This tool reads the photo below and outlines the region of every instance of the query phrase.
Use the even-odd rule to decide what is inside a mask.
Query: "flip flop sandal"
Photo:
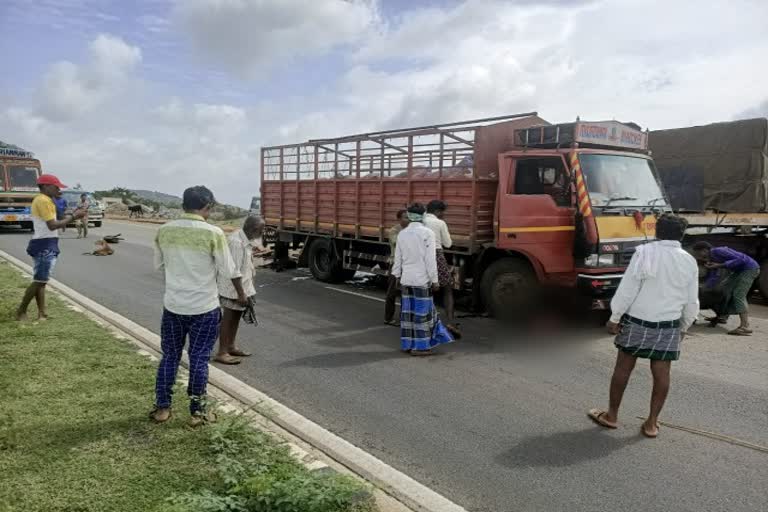
[[[608,413],[606,411],[602,411],[598,409],[591,409],[588,413],[588,417],[597,424],[602,427],[610,429],[617,429],[619,425],[610,423],[609,423],[602,417]]]
[[[213,358],[213,361],[221,364],[228,365],[238,365],[242,362],[240,359],[236,358],[225,358],[217,356]]]
[[[435,353],[430,350],[425,351],[411,350],[409,355],[416,357],[426,357],[434,355],[434,354]]]
[[[656,434],[652,434],[648,432],[645,428],[644,424],[642,424],[640,429],[643,436],[647,438],[653,439],[657,437],[658,435],[658,431],[659,427],[657,423],[657,430]]]
[[[229,355],[237,357],[250,357],[252,354],[248,352],[245,352],[241,350],[234,350],[229,352]]]
[[[753,333],[753,331],[748,329],[738,328],[727,333],[728,335],[737,336],[751,336]]]
[[[727,320],[719,317],[707,317],[706,316],[705,321],[715,324],[727,324]]]
[[[462,334],[458,327],[453,325],[446,325],[446,328],[455,339],[458,340],[462,338]]]

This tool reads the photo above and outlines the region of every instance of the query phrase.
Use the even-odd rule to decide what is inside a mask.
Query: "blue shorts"
[[[46,249],[39,252],[34,258],[34,268],[33,281],[40,283],[47,283],[51,276],[57,260],[58,252],[53,250]]]

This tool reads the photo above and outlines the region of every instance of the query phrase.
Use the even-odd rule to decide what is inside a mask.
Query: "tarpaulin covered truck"
[[[0,225],[19,225],[23,228],[33,230],[31,215],[31,204],[38,191],[37,180],[41,173],[41,168],[39,160],[35,159],[33,154],[17,146],[0,141]]]
[[[317,279],[336,282],[350,277],[358,270],[387,275],[389,269],[388,229],[396,223],[396,212],[410,203],[441,199],[448,204],[446,219],[455,245],[445,252],[454,270],[456,287],[472,291],[476,300],[496,315],[528,303],[539,288],[552,286],[576,288],[592,299],[593,308],[605,308],[637,246],[655,237],[655,213],[667,208],[647,150],[647,133],[620,122],[575,122],[551,126],[534,113],[363,134],[261,148],[261,209],[279,257],[286,254],[290,246],[301,251],[298,264],[308,266]]]
[[[652,131],[649,136],[649,144],[666,192],[673,208],[689,220],[688,243],[705,240],[717,245],[726,245],[749,254],[761,263],[762,271],[757,283],[762,293],[768,298],[768,173],[768,118],[758,118],[675,129]]]

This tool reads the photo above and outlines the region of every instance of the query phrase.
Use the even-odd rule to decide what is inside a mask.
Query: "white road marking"
[[[368,295],[351,291],[346,290],[334,287],[325,286],[324,288],[330,290],[346,294],[364,298],[380,302],[386,302],[386,300],[381,298]]]

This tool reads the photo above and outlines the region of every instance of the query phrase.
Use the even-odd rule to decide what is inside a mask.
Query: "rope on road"
[[[677,425],[662,421],[657,422],[663,426],[714,439],[722,441],[754,450],[765,453],[768,453],[768,447],[755,444],[729,436],[699,429]],[[637,415],[637,419],[646,420],[646,418]]]

